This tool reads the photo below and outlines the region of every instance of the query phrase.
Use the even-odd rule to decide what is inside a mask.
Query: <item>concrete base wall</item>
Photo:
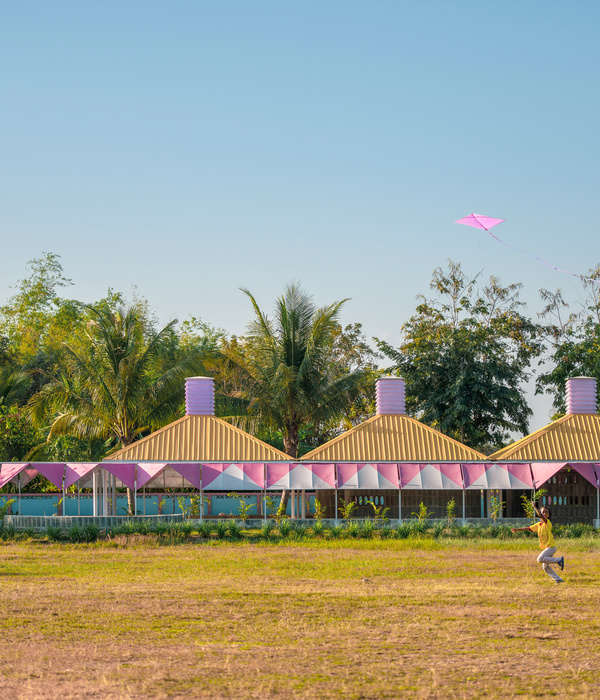
[[[171,514],[169,515],[141,516],[134,518],[127,516],[41,516],[5,515],[4,522],[4,527],[13,527],[18,530],[32,529],[36,531],[44,531],[49,527],[59,527],[63,529],[68,529],[75,525],[82,527],[92,523],[103,529],[114,527],[128,521],[138,522],[143,521],[151,523],[164,522],[183,522],[183,514]]]

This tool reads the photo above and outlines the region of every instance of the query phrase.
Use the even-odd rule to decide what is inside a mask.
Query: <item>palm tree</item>
[[[317,309],[311,297],[296,284],[290,284],[276,302],[274,320],[269,319],[261,310],[252,294],[246,289],[241,290],[250,298],[256,317],[249,327],[248,343],[240,348],[238,354],[229,356],[241,370],[246,381],[246,393],[249,400],[249,415],[257,417],[261,424],[281,431],[285,452],[293,458],[298,456],[300,430],[305,426],[322,424],[333,419],[340,419],[358,392],[365,374],[363,371],[345,372],[337,361],[333,340],[339,327],[338,319],[340,310],[347,299]]]
[[[176,321],[172,321],[159,332],[149,329],[147,321],[139,307],[111,309],[104,307],[87,307],[91,319],[76,335],[73,343],[64,344],[64,369],[58,376],[53,376],[30,401],[30,411],[35,423],[44,423],[49,415],[51,423],[48,439],[61,434],[69,434],[88,439],[109,439],[119,448],[124,448],[151,430],[163,426],[175,418],[182,405],[185,377],[198,372],[201,365],[198,354],[166,362],[163,352],[166,340],[171,338]],[[134,510],[131,495],[128,490],[130,510]]]

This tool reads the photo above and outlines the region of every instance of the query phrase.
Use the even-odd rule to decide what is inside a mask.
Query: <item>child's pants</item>
[[[541,563],[544,571],[549,577],[556,581],[560,581],[564,580],[551,568],[550,564],[555,563],[553,564],[559,563],[560,559],[553,556],[556,551],[556,547],[548,547],[541,552],[537,559],[538,562]]]

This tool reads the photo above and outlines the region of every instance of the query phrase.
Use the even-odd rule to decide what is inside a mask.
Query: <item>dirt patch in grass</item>
[[[424,550],[402,542],[309,546],[262,546],[240,545],[160,547],[139,541],[137,546],[1,545],[0,551],[0,689],[5,698],[343,698],[465,698],[544,697],[595,698],[600,697],[600,595],[598,551],[583,548],[567,554],[566,584],[554,586],[537,565],[535,545],[474,543],[468,546],[447,544]]]

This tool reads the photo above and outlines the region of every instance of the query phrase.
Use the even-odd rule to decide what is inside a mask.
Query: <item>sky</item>
[[[470,275],[497,276],[505,284],[520,282],[530,316],[541,310],[538,290],[562,288],[567,299],[579,299],[581,283],[499,243],[485,232],[452,223],[472,212],[507,220],[493,231],[505,241],[566,270],[582,274],[600,262],[594,204],[598,194],[599,41],[600,4],[595,0],[494,1],[440,0],[167,0],[40,1],[3,3],[0,27],[1,97],[0,170],[1,304],[25,275],[28,261],[48,251],[60,255],[65,274],[74,281],[67,296],[91,303],[112,289],[145,297],[162,322],[194,316],[234,334],[243,333],[253,313],[240,287],[248,288],[267,312],[288,283],[298,280],[320,306],[348,298],[341,321],[362,323],[365,334],[400,344],[402,326],[415,310],[417,294],[428,294],[432,272],[452,258]],[[550,401],[528,392],[536,429],[549,421]]]

